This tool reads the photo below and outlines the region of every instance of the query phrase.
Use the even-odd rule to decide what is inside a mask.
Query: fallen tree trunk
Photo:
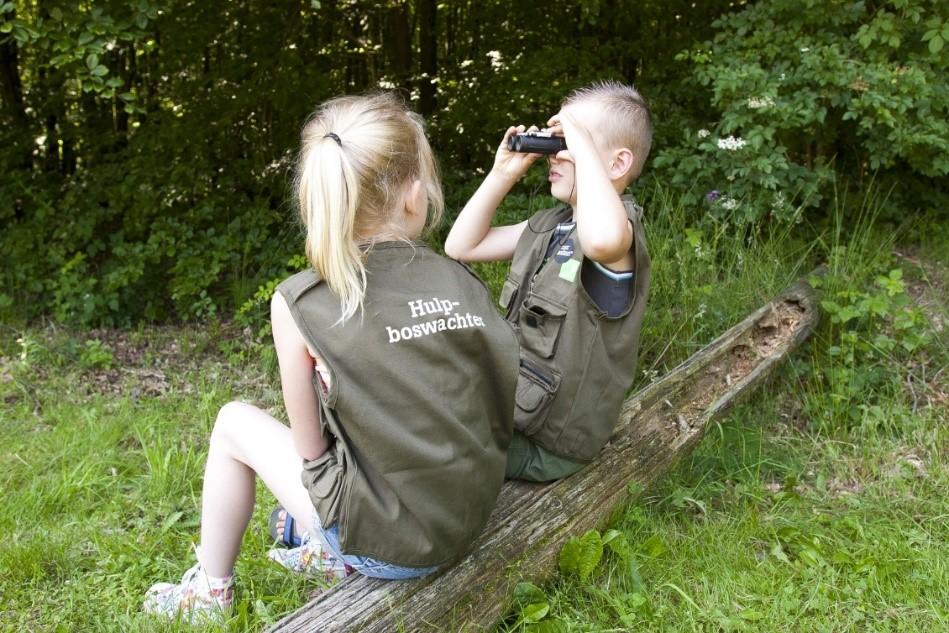
[[[626,399],[613,437],[595,462],[569,478],[550,484],[506,483],[486,529],[463,558],[437,574],[416,581],[381,581],[359,576],[350,577],[276,624],[271,630],[283,632],[324,631],[365,631],[370,632],[483,630],[494,625],[505,612],[517,581],[542,582],[556,569],[560,548],[569,537],[600,526],[616,508],[649,486],[700,440],[710,422],[747,394],[808,337],[817,324],[818,312],[813,290],[801,280],[773,301],[763,306],[658,381]]]

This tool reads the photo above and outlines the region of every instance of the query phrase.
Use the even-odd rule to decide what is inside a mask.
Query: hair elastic
[[[323,138],[331,138],[336,142],[339,147],[342,147],[342,145],[340,137],[336,134],[332,132],[331,132],[324,135]]]

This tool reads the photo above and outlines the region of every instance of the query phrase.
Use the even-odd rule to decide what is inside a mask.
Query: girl
[[[352,571],[388,579],[420,577],[462,553],[483,528],[500,489],[510,435],[518,357],[514,333],[498,315],[483,285],[466,267],[439,256],[419,240],[431,206],[433,223],[444,207],[435,162],[420,119],[391,94],[335,98],[320,107],[303,129],[296,188],[301,217],[306,227],[306,253],[313,267],[282,282],[272,301],[272,325],[289,428],[252,405],[231,402],[220,410],[212,433],[203,489],[201,539],[196,563],[177,584],[154,584],[143,606],[150,613],[220,618],[232,602],[233,566],[254,506],[255,472],[306,531],[302,555],[291,564],[298,568],[315,566],[340,576]]]

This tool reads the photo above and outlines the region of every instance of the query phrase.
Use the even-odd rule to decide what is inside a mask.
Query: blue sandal
[[[299,547],[302,543],[302,538],[295,533],[295,528],[296,520],[281,506],[279,506],[271,512],[269,520],[269,528],[270,534],[273,539],[278,545],[290,548],[294,548]],[[277,523],[280,519],[279,512],[285,512],[283,531],[282,535],[278,533]]]

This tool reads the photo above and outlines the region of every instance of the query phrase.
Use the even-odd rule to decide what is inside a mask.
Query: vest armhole
[[[490,294],[490,289],[485,282],[467,263],[447,258],[446,259],[458,265],[462,268],[472,277]]]
[[[319,284],[322,280],[318,274],[312,269],[306,269],[295,274],[287,278],[278,285],[276,290],[282,293],[290,304],[297,302],[303,294]]]

